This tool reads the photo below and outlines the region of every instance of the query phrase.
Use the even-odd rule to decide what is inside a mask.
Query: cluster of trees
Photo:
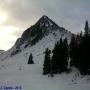
[[[76,35],[72,35],[71,41],[69,45],[66,37],[63,41],[62,38],[56,43],[54,49],[53,48],[52,52],[47,48],[45,52],[45,55],[43,67],[43,72],[44,76],[46,74],[50,74],[52,75],[58,73],[66,72],[70,69],[68,69],[68,64],[69,64],[68,62],[70,57],[70,65],[75,67],[78,68],[78,69],[82,75],[85,75],[90,74],[90,31],[88,23],[88,21],[86,21],[85,26],[84,33],[80,32],[82,33]],[[50,56],[51,52],[53,54],[52,57]]]
[[[67,66],[68,62],[67,62],[69,54],[68,56],[68,47],[67,38],[66,38],[63,40],[61,39],[56,43],[54,48],[52,52],[53,54],[52,58],[51,56],[50,58],[51,51],[47,48],[45,52],[45,58],[43,66],[43,72],[44,76],[46,74],[51,74],[52,75],[58,73],[64,72],[68,70]]]
[[[70,45],[70,52],[71,62],[72,66],[76,66],[74,67],[78,68],[82,75],[85,75],[90,74],[90,31],[88,21],[86,21],[85,25],[85,29],[83,30],[85,30],[83,34],[82,32],[75,37],[76,36],[72,36],[71,42]]]

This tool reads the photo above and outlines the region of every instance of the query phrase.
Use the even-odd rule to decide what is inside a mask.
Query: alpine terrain
[[[80,75],[78,70],[74,68],[72,68],[72,72],[70,73],[63,73],[55,75],[53,78],[48,76],[49,75],[44,75],[42,74],[44,59],[45,53],[45,49],[48,48],[52,51],[54,47],[56,42],[61,38],[63,39],[67,38],[68,39],[68,43],[70,43],[70,40],[73,34],[64,28],[59,26],[53,21],[48,17],[44,15],[36,22],[36,24],[30,27],[26,30],[25,30],[20,38],[18,38],[15,44],[12,48],[7,51],[4,51],[4,52],[0,54],[0,89],[2,90],[6,90],[3,88],[8,87],[12,87],[13,90],[16,90],[15,88],[17,86],[22,88],[17,89],[18,90],[20,89],[23,90],[89,90],[90,88],[89,76],[88,76],[82,77],[84,76]],[[32,52],[32,54],[34,63],[32,64],[27,64],[28,62],[29,57]]]

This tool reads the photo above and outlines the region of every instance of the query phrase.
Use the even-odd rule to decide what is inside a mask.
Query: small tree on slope
[[[34,64],[32,53],[31,53],[29,57],[28,64]]]

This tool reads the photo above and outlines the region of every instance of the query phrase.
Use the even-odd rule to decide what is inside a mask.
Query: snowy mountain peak
[[[8,55],[6,56],[4,56],[4,57],[15,55],[20,52],[26,48],[35,46],[43,40],[44,38],[45,39],[45,41],[42,43],[46,43],[44,44],[48,47],[45,48],[49,47],[49,42],[50,43],[54,42],[53,43],[53,47],[54,45],[54,43],[62,37],[63,38],[67,37],[69,41],[70,39],[70,38],[72,34],[72,33],[68,31],[64,28],[59,26],[52,20],[48,17],[48,16],[44,15],[36,22],[36,24],[30,27],[24,31],[21,37],[22,38],[17,39],[16,43],[15,44],[9,51]],[[48,40],[46,40],[45,38],[47,38],[48,36]],[[41,44],[40,47],[43,47],[41,46],[42,44]],[[47,43],[48,45],[46,45]],[[51,41],[48,41],[49,40]]]
[[[32,26],[23,32],[22,36],[21,37],[18,41],[17,44],[18,42],[17,48],[18,46],[21,47],[19,46],[25,44],[25,47],[29,45],[33,45],[37,42],[39,41],[37,40],[41,40],[44,36],[48,35],[48,34],[53,32],[59,30],[62,32],[63,31],[65,31],[65,29],[60,27],[53,21],[49,18],[47,17],[49,16],[43,15],[36,23],[36,24]]]
[[[49,17],[45,15],[43,15],[43,16],[41,17],[45,19]]]
[[[47,20],[48,22],[49,18],[49,17],[45,15],[44,15],[38,20]]]
[[[16,53],[21,51],[23,46],[23,48],[25,48],[29,46],[35,45],[37,43],[45,37],[52,33],[55,35],[53,36],[57,36],[55,33],[59,32],[60,33],[60,37],[59,38],[65,35],[67,36],[69,34],[71,37],[71,33],[64,28],[59,26],[47,16],[45,15],[43,15],[36,23],[36,24],[30,27],[26,30],[24,31],[21,37],[21,38],[18,39],[15,45],[16,47],[16,51],[15,49],[14,53],[11,54],[16,54]]]
[[[39,21],[35,24],[41,27],[46,27],[47,28],[53,26],[57,26],[56,23],[53,22],[48,16],[44,15],[38,20]]]

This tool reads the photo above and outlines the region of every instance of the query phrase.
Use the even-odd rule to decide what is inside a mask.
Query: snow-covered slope
[[[44,38],[38,43],[30,48],[30,47],[27,48],[23,50],[22,51],[21,53],[14,55],[16,56],[10,57],[9,57],[5,60],[0,62],[0,85],[8,86],[12,86],[14,88],[16,86],[21,86],[22,88],[22,90],[89,90],[90,86],[90,82],[88,82],[86,81],[90,78],[85,77],[83,78],[80,74],[79,77],[77,77],[79,73],[75,68],[72,73],[68,74],[64,73],[60,75],[57,75],[53,78],[47,76],[43,76],[42,73],[42,67],[44,58],[42,57],[44,57],[44,53],[43,53],[46,47],[49,47],[51,49],[53,48],[54,44],[59,38],[58,39],[59,34],[57,31],[58,36],[56,37],[52,35],[54,34],[51,34]],[[35,64],[31,65],[27,65],[28,58],[30,53],[32,53],[34,58],[33,57]]]
[[[44,52],[47,47],[52,50],[55,44],[60,38],[60,37],[64,38],[66,37],[68,38],[68,42],[70,42],[70,39],[72,34],[67,31],[68,32],[64,32],[58,29],[59,30],[55,30],[46,35],[41,39],[34,45],[30,45],[26,48],[21,48],[21,46],[20,45],[21,51],[19,53],[12,56],[11,55],[12,52],[16,49],[17,43],[9,50],[4,53],[0,55],[0,87],[3,86],[9,86],[13,87],[13,90],[15,90],[15,86],[21,86],[22,88],[22,90],[89,90],[90,88],[89,76],[83,77],[80,75],[79,74],[79,73],[74,67],[73,70],[70,74],[64,73],[60,75],[57,75],[53,78],[47,76],[43,76],[42,73],[42,69],[44,58]],[[27,65],[28,59],[31,52],[33,55],[33,59],[35,63],[36,64],[31,65]]]
[[[22,50],[28,47],[32,48],[32,47],[34,44],[37,48],[37,43],[40,42],[38,43],[42,42],[42,39],[44,39],[44,41],[49,45],[46,47],[50,47],[50,45],[48,44],[51,44],[54,45],[56,41],[60,39],[61,37],[63,38],[67,37],[68,38],[68,42],[69,41],[72,35],[72,33],[68,31],[64,28],[59,26],[53,21],[51,19],[44,15],[44,16],[41,17],[36,23],[36,24],[30,27],[26,30],[24,31],[21,37],[22,38],[18,38],[15,44],[12,48],[0,55],[0,60],[2,61],[7,58],[21,52]],[[47,41],[46,38],[49,38],[49,43],[48,41],[48,39]],[[41,43],[40,46],[41,47],[43,47]],[[52,43],[53,41],[53,44]]]

